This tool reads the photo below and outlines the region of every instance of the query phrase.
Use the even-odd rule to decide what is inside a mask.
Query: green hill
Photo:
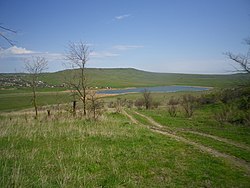
[[[243,74],[221,75],[208,75],[186,74],[164,73],[160,73],[148,72],[130,68],[114,68],[110,69],[98,68],[87,68],[86,71],[90,85],[100,87],[106,87],[108,86],[116,88],[129,87],[157,86],[172,85],[184,85],[203,86],[222,87],[226,87],[231,85],[240,84],[249,79],[249,75]],[[46,82],[52,84],[60,84],[66,81],[76,70],[66,70],[53,73],[47,73],[43,74],[41,79]]]
[[[116,88],[133,87],[156,86],[176,85],[199,86],[222,87],[227,87],[232,85],[241,84],[247,80],[249,80],[250,76],[246,74],[217,75],[209,75],[187,74],[163,73],[148,72],[130,68],[113,68],[109,69],[105,68],[87,68],[86,71],[89,85],[95,87],[111,87]],[[78,70],[71,70],[70,69],[66,70],[52,73],[43,73],[38,79],[51,85],[60,85],[68,81]],[[26,74],[11,74],[0,74],[5,77],[16,76],[26,77]]]

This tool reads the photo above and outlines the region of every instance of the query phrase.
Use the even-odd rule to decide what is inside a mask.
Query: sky
[[[208,74],[226,74],[234,71],[234,63],[227,58],[224,53],[229,51],[238,54],[246,54],[248,49],[243,40],[250,36],[250,0],[22,0],[0,0],[0,26],[16,30],[17,34],[0,29],[0,32],[13,41],[14,47],[1,37],[0,39],[0,72],[24,72],[24,61],[34,56],[44,56],[48,61],[49,67],[47,71],[52,72],[68,68],[65,56],[69,42],[77,43],[81,41],[89,45],[91,52],[87,67],[100,68],[134,68],[154,72]]]

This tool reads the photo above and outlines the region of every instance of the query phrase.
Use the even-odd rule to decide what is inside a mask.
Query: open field
[[[32,93],[13,93],[9,94],[0,94],[0,111],[8,111],[19,110],[33,107],[32,102]],[[70,93],[60,92],[39,92],[37,93],[38,97],[38,104],[40,107],[42,106],[54,104],[60,104],[70,102],[72,99],[72,97],[70,97]]]
[[[0,94],[0,112],[7,112],[21,110],[27,108],[31,108],[33,107],[32,102],[32,93],[28,92],[14,93],[15,92],[12,93]],[[55,105],[60,104],[68,103],[72,102],[73,98],[70,92],[60,91],[56,92],[37,92],[38,98],[38,104],[41,108],[43,106],[55,104]],[[210,91],[195,92],[191,92],[185,91],[186,92],[164,93],[155,93],[153,94],[153,98],[157,101],[166,101],[173,96],[180,96],[184,94],[191,94],[197,96],[198,96],[202,94],[210,92]],[[131,94],[126,94],[110,96],[108,95],[102,95],[104,102],[107,103],[114,101],[118,98],[130,100],[136,100],[136,99],[141,97],[141,93],[135,93]],[[79,102],[79,106],[81,104],[80,100]]]
[[[1,115],[0,128],[0,148],[1,152],[0,163],[1,187],[82,187],[117,187],[121,186],[132,187],[236,187],[247,187],[250,183],[250,171],[228,159],[214,155],[190,144],[151,130],[147,126],[152,126],[150,122],[142,116],[135,115],[135,111],[128,110],[128,113],[142,123],[133,123],[126,115],[110,112],[106,112],[100,121],[93,122],[71,117],[71,115],[66,113],[59,117],[55,116],[48,118],[40,113],[39,119],[35,120],[31,116],[14,114]],[[167,126],[173,121],[167,115],[163,117],[164,111],[138,111],[152,118],[161,123],[164,128],[177,131],[182,128],[218,136],[243,145],[249,147],[249,128],[235,127],[221,127],[216,124],[212,125],[198,122],[199,125],[184,124],[184,119],[178,117],[179,124]],[[191,137],[185,132],[175,133],[184,138],[217,151],[246,161],[248,165],[250,152],[223,142],[218,142],[231,147],[225,149],[212,139],[212,141],[200,141],[195,135]],[[196,120],[186,120],[192,123]],[[239,133],[242,138],[237,138]]]

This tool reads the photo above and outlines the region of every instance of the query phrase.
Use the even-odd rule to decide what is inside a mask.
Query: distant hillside
[[[130,68],[113,68],[109,69],[103,68],[87,68],[86,71],[90,85],[100,87],[111,87],[115,88],[130,87],[154,86],[175,85],[182,85],[203,86],[222,87],[226,87],[231,85],[240,84],[249,79],[249,75],[244,74],[222,75],[208,75],[186,74],[164,73],[160,73],[148,72]],[[80,70],[66,70],[53,73],[46,73],[42,74],[39,80],[41,80],[49,84],[59,85],[65,82],[74,72]],[[5,75],[10,75],[9,73]]]
[[[249,75],[244,74],[222,75],[208,75],[186,74],[164,73],[160,73],[148,72],[130,68],[114,68],[110,69],[96,68],[90,68],[86,70],[89,81],[92,86],[102,87],[106,87],[108,86],[116,88],[123,87],[133,87],[152,86],[175,85],[184,85],[203,86],[224,87],[232,85],[239,84],[249,79]],[[60,84],[64,82],[73,72],[78,70],[66,70],[53,73],[47,73],[42,76],[42,80],[49,83],[54,84]]]

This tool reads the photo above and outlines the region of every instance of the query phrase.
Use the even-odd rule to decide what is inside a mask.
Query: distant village
[[[31,83],[29,81],[25,80],[20,77],[12,76],[2,76],[4,77],[0,77],[0,86],[1,88],[12,87],[31,87]],[[63,83],[59,85],[52,85],[44,82],[40,80],[38,80],[37,83],[37,87],[44,88],[51,88],[66,87],[66,85],[67,84]]]
[[[22,76],[0,76],[0,87],[1,89],[13,87],[22,88],[30,88],[31,86],[31,85],[30,81],[23,79]],[[43,88],[69,88],[67,84],[65,83],[63,83],[58,85],[54,84],[49,84],[40,80],[39,79],[36,83],[36,87]],[[109,86],[102,87],[93,86],[88,88],[89,89],[101,89],[110,90],[113,88]]]

